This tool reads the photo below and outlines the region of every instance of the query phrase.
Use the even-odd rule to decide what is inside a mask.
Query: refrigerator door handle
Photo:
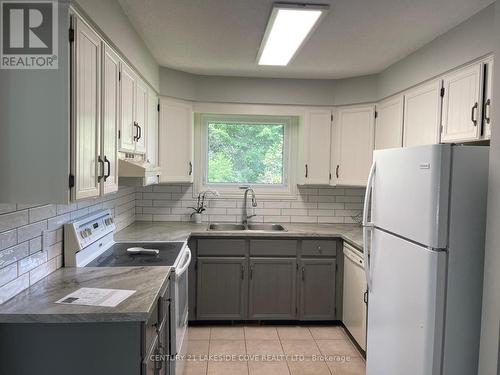
[[[370,242],[371,240],[371,230],[373,226],[373,223],[368,221],[368,215],[370,208],[370,193],[373,189],[373,183],[375,174],[376,166],[376,162],[374,161],[371,167],[368,178],[367,185],[364,202],[363,217],[363,244],[364,266],[367,285],[369,290],[371,289],[370,265],[369,260],[369,256],[368,235],[370,235]],[[372,199],[373,201],[373,194]]]
[[[367,286],[367,289],[370,290],[372,289],[370,273],[369,255],[368,252],[368,235],[370,235],[370,241],[371,239],[371,227],[369,226],[364,226],[363,229],[363,246],[364,268]]]
[[[376,162],[373,162],[372,166],[371,166],[368,178],[367,185],[365,193],[364,205],[363,214],[363,223],[362,221],[363,226],[372,226],[372,222],[368,222],[368,213],[370,208],[369,199],[371,190],[372,192],[373,186],[373,182],[375,174],[376,164]]]

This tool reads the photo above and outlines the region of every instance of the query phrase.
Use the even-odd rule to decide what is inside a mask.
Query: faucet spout
[[[251,199],[251,203],[253,208],[257,207],[257,202],[254,190],[250,187],[241,187],[241,189],[245,189],[244,196],[243,214],[242,221],[243,225],[247,225],[249,217],[250,218],[256,216],[254,213],[250,215],[248,215],[248,193],[251,193],[252,197]]]

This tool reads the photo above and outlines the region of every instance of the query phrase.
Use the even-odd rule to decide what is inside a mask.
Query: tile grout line
[[[210,360],[210,349],[212,338],[212,327],[209,327],[209,335],[208,346],[208,350],[207,357],[208,355],[207,362],[206,371],[206,375],[208,375]]]
[[[288,361],[286,356],[288,355],[285,352],[285,350],[282,343],[278,328],[277,327],[275,328],[277,333],[278,339],[280,343],[280,345],[285,356],[285,362],[288,370],[288,374],[291,375],[291,369],[290,369]]]
[[[245,326],[242,327],[243,331],[243,336],[245,348],[245,354],[248,355],[248,351],[246,337],[246,333]],[[247,375],[250,375],[249,362],[250,361],[246,361]]]

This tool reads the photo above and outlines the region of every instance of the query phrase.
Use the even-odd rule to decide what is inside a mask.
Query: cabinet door
[[[74,152],[72,160],[72,173],[75,177],[75,183],[72,193],[72,197],[77,200],[100,195],[99,182],[99,176],[101,172],[102,164],[98,162],[101,124],[101,38],[79,18],[75,18],[75,30],[76,36],[74,46],[74,68],[73,72],[74,92],[73,98],[74,112],[72,147]]]
[[[279,320],[289,320],[297,318],[296,294],[296,273],[297,263],[296,258],[250,258],[250,277],[249,300],[249,319],[258,320],[270,319]]]
[[[302,259],[300,271],[300,320],[331,320],[335,319],[336,284],[335,285],[336,275],[336,259]]]
[[[121,115],[120,122],[120,150],[126,152],[135,152],[135,139],[137,132],[136,126],[134,125],[135,119],[135,92],[136,78],[134,73],[127,65],[122,62],[121,67],[120,104],[120,111]]]
[[[375,124],[375,149],[377,150],[381,149],[396,148],[402,147],[403,127],[403,95],[398,95],[400,96],[393,97],[383,101],[376,105],[376,112],[377,114]]]
[[[103,108],[102,113],[102,146],[101,157],[105,164],[105,174],[102,189],[103,194],[114,192],[118,190],[118,152],[117,148],[119,119],[119,83],[120,61],[118,55],[111,50],[108,45],[104,45],[103,50],[102,104]]]
[[[148,94],[148,103],[147,126],[147,139],[146,156],[146,160],[152,164],[157,165],[158,163],[158,99],[157,94],[150,90]]]
[[[146,153],[147,131],[148,122],[147,124],[148,104],[148,89],[146,84],[141,80],[137,78],[136,85],[135,105],[136,131],[136,140],[135,153]]]
[[[352,186],[366,186],[369,170],[372,162],[372,158],[374,143],[374,105],[366,105],[364,106],[356,106],[341,108],[337,110],[335,126],[336,130],[336,140],[337,148],[335,162],[331,165],[335,165],[334,176],[337,185]]]
[[[412,146],[435,144],[439,143],[440,126],[441,116],[441,103],[442,99],[440,95],[442,84],[441,80],[437,80],[432,82],[421,85],[405,93],[404,98],[404,125],[403,146],[407,147]]]
[[[304,184],[319,185],[329,185],[330,179],[331,121],[331,110],[319,110],[308,110],[306,114],[304,143],[305,157],[305,161],[304,166],[300,166],[299,173],[303,173],[304,177]]]
[[[484,87],[483,110],[483,126],[482,133],[483,139],[491,139],[491,130],[492,122],[491,115],[493,97],[493,74],[494,62],[492,57],[485,62],[483,67],[484,77]]]
[[[199,257],[197,260],[197,313],[196,315],[198,320],[242,320],[246,319],[248,292],[247,262],[246,258],[220,258],[216,257],[210,258],[203,258]]]
[[[481,101],[482,79],[481,64],[476,64],[469,67],[464,68],[445,76],[443,82],[445,92],[443,102],[442,132],[441,137],[441,142],[471,141],[479,139],[480,134],[481,118],[482,110]]]
[[[163,98],[160,101],[159,148],[159,164],[161,168],[160,182],[189,183],[193,182],[193,115],[191,103],[180,101],[175,101]]]

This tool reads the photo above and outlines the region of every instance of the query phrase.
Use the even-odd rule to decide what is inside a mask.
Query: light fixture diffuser
[[[273,8],[259,51],[257,59],[259,65],[287,66],[300,48],[312,33],[312,32],[319,23],[320,19],[325,15],[329,7],[325,5],[296,4],[276,3]]]

